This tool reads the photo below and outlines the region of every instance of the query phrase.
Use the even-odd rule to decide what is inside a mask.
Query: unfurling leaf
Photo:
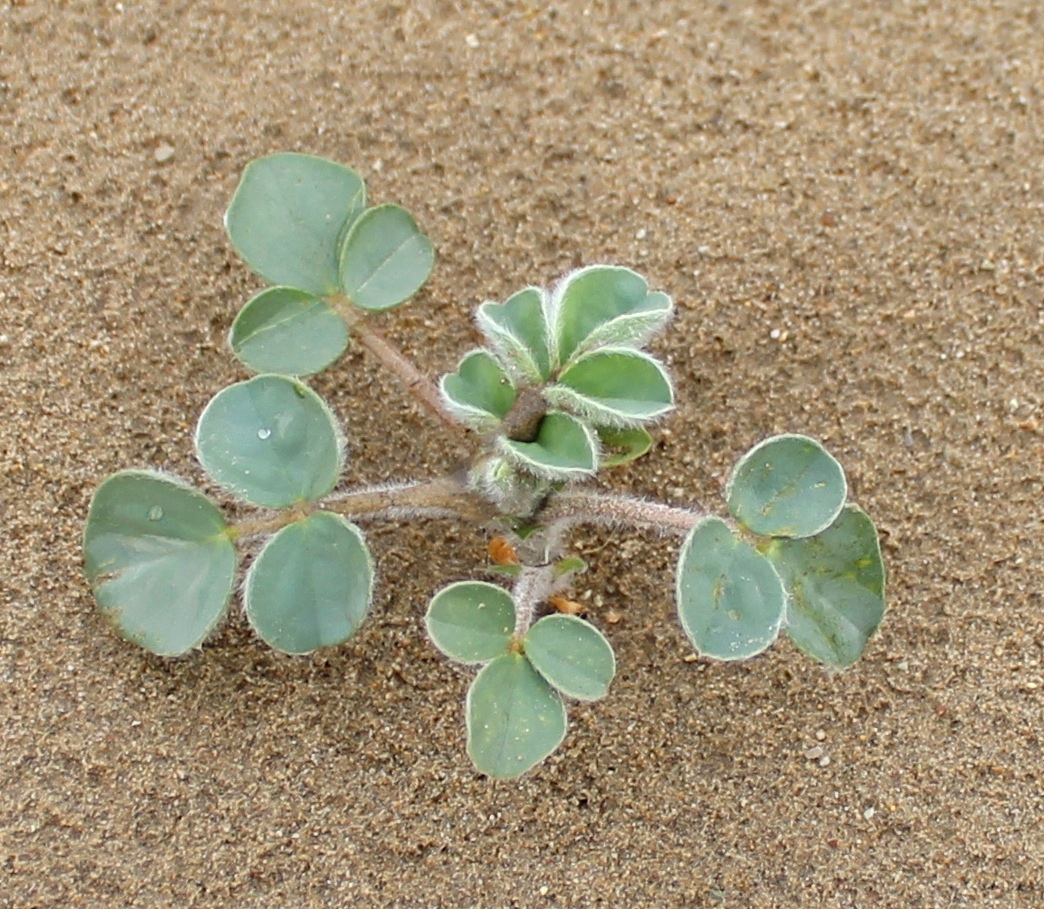
[[[605,346],[640,347],[661,329],[669,319],[673,306],[670,297],[660,292],[649,293],[646,280],[633,271],[623,267],[599,265],[581,269],[567,276],[556,290],[550,306],[553,316],[556,363],[564,367],[581,353]]]
[[[475,350],[465,356],[454,373],[444,376],[440,384],[440,390],[448,408],[464,424],[481,431],[490,430],[499,423],[508,412],[516,400],[516,390],[509,377],[497,361],[486,350]]]
[[[531,287],[512,295],[504,304],[489,301],[480,306],[476,318],[479,327],[503,365],[518,381],[538,383],[548,380],[551,368],[546,319],[546,299],[542,289]]]
[[[576,418],[560,412],[550,412],[542,419],[536,440],[532,442],[520,442],[504,438],[498,440],[504,454],[520,467],[536,476],[550,480],[569,479],[593,474],[597,468],[597,447],[592,432]]]

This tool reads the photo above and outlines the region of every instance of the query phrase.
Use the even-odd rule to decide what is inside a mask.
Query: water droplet
[[[271,435],[271,429],[263,428],[258,430],[257,434],[259,439],[264,440],[268,439]]]
[[[158,521],[162,518],[164,513],[162,508],[157,505],[153,505],[148,512],[148,519],[151,521]]]

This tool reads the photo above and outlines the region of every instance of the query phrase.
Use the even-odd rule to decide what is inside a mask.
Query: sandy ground
[[[0,907],[826,907],[1044,907],[1044,538],[1041,533],[1044,329],[1044,9],[1037,0],[808,2],[755,0],[527,5],[504,2],[5,2],[0,9],[0,519]],[[260,284],[230,250],[219,219],[249,159],[276,150],[308,151],[356,166],[376,199],[408,205],[435,241],[440,259],[428,288],[384,327],[433,376],[476,342],[470,309],[588,262],[628,263],[677,298],[681,315],[657,348],[670,363],[682,401],[650,459],[609,477],[610,487],[721,509],[721,485],[738,453],[775,431],[819,436],[849,469],[855,498],[878,520],[890,573],[890,611],[863,664],[830,675],[784,644],[744,666],[691,662],[670,601],[675,542],[589,530],[575,539],[595,567],[576,591],[617,647],[620,671],[608,701],[572,710],[571,734],[555,757],[518,783],[493,783],[474,772],[464,753],[462,701],[468,678],[426,643],[420,622],[430,592],[483,562],[484,535],[454,523],[370,530],[382,580],[374,616],[349,645],[305,659],[277,656],[253,637],[239,612],[201,652],[180,662],[155,659],[118,640],[95,611],[83,578],[78,541],[92,488],[120,467],[154,465],[200,482],[189,432],[209,396],[242,375],[223,343],[236,310]],[[357,350],[316,384],[346,421],[352,457],[346,485],[442,472],[453,456],[422,414]]]

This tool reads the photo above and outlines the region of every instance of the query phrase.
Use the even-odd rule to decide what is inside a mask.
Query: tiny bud
[[[548,596],[548,602],[560,613],[576,616],[584,612],[584,608],[580,603],[558,596]]]
[[[516,551],[510,542],[504,536],[497,536],[490,540],[488,547],[488,553],[489,557],[494,564],[502,566],[509,565],[516,565],[520,564]]]

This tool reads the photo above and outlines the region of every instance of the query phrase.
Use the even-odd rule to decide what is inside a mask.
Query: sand
[[[0,907],[780,907],[1039,907],[1044,905],[1044,538],[1041,533],[1044,329],[1044,12],[1037,0],[788,2],[517,3],[7,2],[0,12],[0,441],[3,566],[0,571]],[[675,376],[680,404],[648,459],[607,476],[604,487],[722,511],[722,485],[735,458],[757,440],[784,430],[818,436],[848,468],[854,498],[878,521],[889,571],[889,612],[863,663],[843,674],[825,672],[785,643],[741,666],[692,660],[671,603],[676,540],[585,529],[573,541],[593,565],[574,591],[616,646],[620,671],[607,701],[572,708],[567,742],[549,761],[516,783],[492,782],[474,771],[464,753],[462,699],[471,673],[442,659],[425,640],[421,620],[430,593],[484,563],[485,533],[455,522],[369,528],[381,578],[373,616],[348,645],[302,659],[274,654],[252,635],[240,610],[198,654],[176,661],[154,658],[117,638],[95,609],[83,577],[79,540],[92,489],[121,467],[159,467],[202,484],[190,431],[208,398],[244,374],[224,345],[236,311],[261,284],[229,248],[220,218],[246,162],[276,150],[310,151],[357,167],[375,200],[406,204],[435,242],[440,259],[425,291],[380,326],[434,377],[477,342],[471,309],[590,262],[629,264],[677,299],[680,315],[656,346]],[[435,426],[360,350],[314,383],[345,421],[352,455],[345,486],[445,472],[454,456]]]

